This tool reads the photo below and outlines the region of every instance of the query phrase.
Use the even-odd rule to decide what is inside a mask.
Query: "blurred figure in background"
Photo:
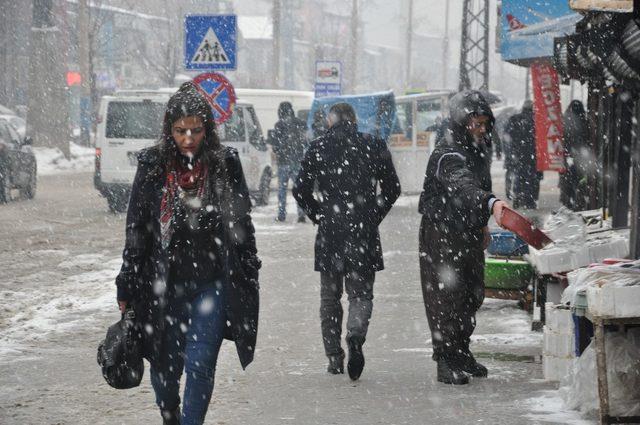
[[[560,175],[560,188],[561,192],[560,199],[561,203],[571,210],[578,211],[586,209],[588,191],[587,182],[591,159],[589,147],[590,141],[590,127],[586,115],[585,109],[581,101],[574,100],[569,105],[563,116],[564,131],[565,167],[566,171]]]
[[[525,101],[522,108],[521,112],[511,117],[507,123],[506,132],[509,136],[510,165],[513,170],[513,190],[512,195],[514,208],[536,209],[537,205],[542,174],[537,171],[536,158],[535,123],[534,118],[533,105],[532,101]]]
[[[306,124],[295,116],[293,105],[289,102],[283,102],[279,104],[278,114],[279,120],[276,122],[274,130],[270,133],[266,143],[273,145],[272,146],[277,159],[278,175],[278,213],[276,220],[282,222],[286,220],[286,200],[289,180],[293,180],[297,175],[307,146],[306,129]],[[304,211],[298,207],[298,222],[304,222],[305,218]]]

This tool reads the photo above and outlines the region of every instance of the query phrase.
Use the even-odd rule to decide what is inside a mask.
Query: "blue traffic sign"
[[[194,78],[193,81],[197,88],[207,101],[211,107],[216,124],[221,124],[231,117],[236,100],[235,91],[232,84],[221,74],[217,73],[203,73]]]
[[[185,69],[190,70],[233,70],[237,68],[237,15],[186,15],[185,20],[185,37],[184,60]]]

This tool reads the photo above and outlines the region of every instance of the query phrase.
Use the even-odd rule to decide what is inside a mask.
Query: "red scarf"
[[[204,194],[208,171],[201,160],[197,160],[192,166],[183,166],[178,160],[173,159],[167,168],[167,176],[164,187],[160,208],[160,220],[162,241],[162,245],[165,250],[169,247],[174,232],[173,225],[175,221],[175,208],[178,197],[182,192],[191,192],[195,191],[195,196],[201,198]]]

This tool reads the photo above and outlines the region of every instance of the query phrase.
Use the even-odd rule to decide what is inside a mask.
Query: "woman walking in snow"
[[[192,83],[185,83],[169,100],[164,119],[162,137],[157,145],[140,152],[137,173],[133,184],[127,216],[126,239],[121,270],[116,280],[118,302],[121,310],[134,309],[138,321],[145,330],[144,354],[150,363],[151,381],[164,424],[202,424],[212,395],[217,358],[223,338],[234,340],[242,367],[246,367],[253,360],[258,324],[258,271],[261,264],[258,258],[250,212],[250,199],[237,151],[220,144],[210,106]],[[183,369],[187,375],[181,415],[179,389]]]

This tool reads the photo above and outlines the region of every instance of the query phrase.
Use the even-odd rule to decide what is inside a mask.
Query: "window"
[[[417,104],[416,128],[417,134],[417,146],[422,147],[428,146],[431,134],[437,130],[442,121],[442,99],[439,98],[435,99],[420,100]]]
[[[9,133],[9,135],[11,139],[15,144],[19,144],[21,143],[21,139],[19,135],[12,125],[7,125],[7,129]]]
[[[219,134],[223,142],[243,142],[246,140],[245,135],[245,122],[243,114],[243,109],[240,107],[235,107],[231,116],[231,118],[221,125],[219,129]]]
[[[0,122],[0,145],[5,145],[3,146],[9,147],[14,143],[12,139],[11,135],[9,131],[9,126],[7,122],[3,120],[1,121]]]
[[[166,105],[162,103],[147,100],[138,102],[110,102],[108,106],[106,124],[106,138],[139,139],[157,139],[161,136],[162,130],[162,124]]]
[[[412,146],[412,102],[405,102],[396,104],[396,119],[392,128],[392,133],[390,139],[390,146]]]
[[[262,142],[262,134],[259,122],[256,115],[255,111],[253,107],[248,107],[245,109],[246,113],[246,117],[247,129],[249,136],[249,140],[252,144],[256,145],[260,145]]]

